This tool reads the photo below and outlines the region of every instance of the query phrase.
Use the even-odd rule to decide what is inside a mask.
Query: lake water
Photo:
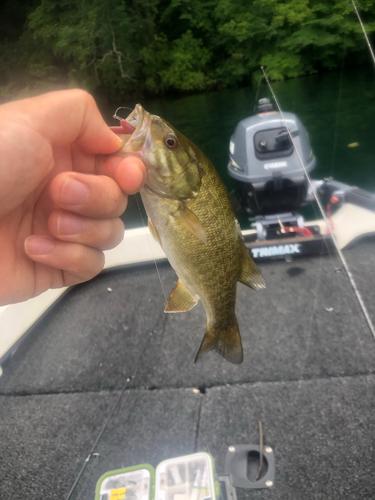
[[[375,192],[375,75],[371,68],[358,70],[347,69],[340,72],[273,83],[273,87],[282,109],[296,113],[308,130],[313,150],[317,159],[317,166],[312,175],[313,178],[320,179],[331,176],[343,182]],[[257,87],[198,94],[188,96],[140,101],[147,110],[164,118],[194,142],[210,159],[218,171],[229,192],[233,187],[233,182],[227,173],[229,139],[239,121],[253,113],[256,97],[272,97],[266,82]],[[142,226],[142,221],[136,201],[131,197],[124,219],[127,227]],[[240,217],[241,227],[248,227],[247,217]],[[308,219],[314,217],[314,211],[305,209],[304,212]],[[114,110],[105,109],[104,114],[108,119]],[[118,104],[133,107],[135,102],[126,102]],[[357,147],[347,147],[354,143],[358,143]]]

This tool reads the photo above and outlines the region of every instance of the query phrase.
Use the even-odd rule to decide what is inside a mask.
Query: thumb
[[[109,154],[117,151],[123,144],[117,135],[113,133],[105,123],[92,96],[81,90],[68,90],[48,93],[37,97],[11,102],[0,106],[0,217],[12,210],[40,185],[42,189],[43,184],[54,165],[53,151],[56,146],[66,146],[73,142],[86,152],[97,154]]]

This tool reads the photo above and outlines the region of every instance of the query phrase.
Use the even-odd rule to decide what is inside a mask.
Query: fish
[[[194,362],[213,349],[231,363],[240,364],[243,360],[243,349],[235,310],[237,281],[257,290],[265,287],[265,281],[246,248],[241,230],[225,187],[211,162],[197,146],[161,117],[148,112],[138,103],[125,122],[134,126],[132,135],[127,135],[124,147],[116,154],[121,156],[136,155],[143,161],[147,171],[147,180],[140,193],[148,218],[148,226],[153,237],[161,246],[178,277],[178,282],[165,307],[165,313],[187,312],[201,300],[207,316],[207,324],[203,339]]]

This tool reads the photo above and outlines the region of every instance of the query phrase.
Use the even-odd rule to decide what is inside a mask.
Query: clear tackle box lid
[[[142,464],[136,466],[110,471],[101,476],[97,483],[96,488],[95,500],[151,500],[154,489],[154,470],[152,466],[148,464]]]
[[[97,482],[95,500],[216,500],[216,490],[214,478],[214,462],[212,457],[207,453],[202,452],[165,460],[158,465],[156,471],[150,464],[143,464],[132,467],[110,471],[102,475]]]
[[[206,453],[197,453],[190,455],[184,456],[166,460],[160,463],[156,469],[155,492],[155,500],[216,500],[214,476],[214,463],[212,457]]]

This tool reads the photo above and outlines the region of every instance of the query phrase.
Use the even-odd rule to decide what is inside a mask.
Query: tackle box
[[[214,479],[214,461],[211,455],[207,453],[202,452],[165,460],[160,463],[155,470],[150,464],[143,464],[108,472],[101,476],[97,483],[96,488],[95,500],[215,500],[218,495],[219,485]]]

